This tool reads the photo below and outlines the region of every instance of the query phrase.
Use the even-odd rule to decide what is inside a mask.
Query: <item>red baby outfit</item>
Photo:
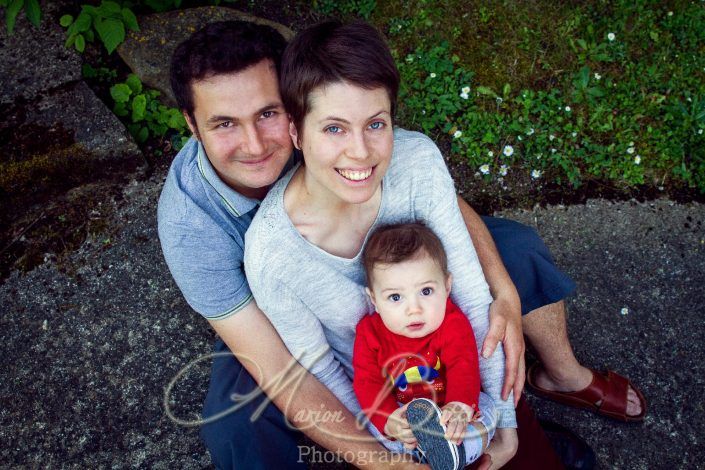
[[[480,390],[480,378],[477,349],[474,334],[467,318],[449,298],[447,302],[444,320],[436,331],[422,338],[409,338],[390,332],[377,312],[366,316],[358,323],[353,353],[353,387],[362,409],[378,430],[382,433],[389,415],[399,408],[398,402],[406,403],[415,398],[431,398],[441,407],[447,402],[458,401],[476,408]]]

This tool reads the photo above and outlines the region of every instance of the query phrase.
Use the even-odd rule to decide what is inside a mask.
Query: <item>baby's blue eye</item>
[[[421,292],[425,296],[431,295],[431,294],[433,291],[433,289],[429,287],[424,287]]]
[[[393,302],[398,302],[401,298],[401,296],[400,295],[395,293],[396,294],[392,294],[387,298]]]
[[[329,133],[338,133],[340,132],[340,128],[337,126],[330,126],[326,128],[325,131]]]

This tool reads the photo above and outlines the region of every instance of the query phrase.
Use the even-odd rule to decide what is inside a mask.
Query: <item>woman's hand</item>
[[[505,357],[505,376],[502,391],[502,399],[506,400],[513,389],[514,395],[514,405],[516,406],[523,390],[525,379],[525,360],[524,356],[525,346],[522,330],[521,308],[517,297],[510,296],[509,300],[498,296],[490,306],[489,314],[490,326],[482,348],[482,355],[486,358],[492,355],[499,341],[503,342]]]
[[[409,404],[405,404],[404,406],[394,411],[389,417],[384,429],[384,434],[397,440],[403,443],[404,447],[408,449],[414,449],[417,444],[416,438],[414,437],[406,416],[406,410]]]

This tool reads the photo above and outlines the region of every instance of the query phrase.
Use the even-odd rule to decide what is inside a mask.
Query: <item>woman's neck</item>
[[[284,204],[288,216],[299,233],[311,243],[334,255],[348,258],[352,258],[358,253],[367,234],[377,216],[380,207],[382,190],[381,186],[368,201],[361,203],[351,203],[340,199],[329,191],[307,178],[305,168],[301,167],[292,178],[285,191]]]

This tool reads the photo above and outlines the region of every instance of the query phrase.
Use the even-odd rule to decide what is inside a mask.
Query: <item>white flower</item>
[[[503,164],[501,166],[499,170],[499,174],[502,176],[506,176],[508,172],[508,170],[507,166]]]
[[[635,148],[634,147],[630,147],[626,149],[627,153],[631,155],[632,154],[634,154],[635,150]]]
[[[486,175],[490,173],[490,168],[488,164],[482,164],[479,169],[482,174]]]
[[[628,145],[630,147],[634,146],[634,142],[632,141],[630,141]]]
[[[512,146],[508,145],[506,145],[503,150],[503,154],[508,157],[512,155],[514,152],[514,150]]]
[[[436,78],[437,74],[436,76],[436,73],[432,72],[431,74],[430,72],[430,78]]]
[[[639,165],[641,161],[641,157],[638,155],[636,155],[634,159],[634,164]]]
[[[673,16],[673,11],[668,11],[667,15],[670,17]]]
[[[703,133],[703,129],[699,129],[698,132],[699,135],[702,135]]]
[[[517,138],[520,142],[521,141],[523,140],[522,136],[517,136]]]
[[[599,81],[602,77],[598,72],[594,73],[594,78]]]
[[[498,104],[502,103],[503,101],[504,100],[500,97],[497,97],[496,100]]]
[[[549,140],[552,141],[555,139],[555,135],[551,134],[549,136]]]
[[[494,153],[493,155],[493,151],[489,150],[491,151],[488,151],[488,155],[489,157],[493,157]]]
[[[425,112],[427,111],[423,110],[421,111],[422,115],[425,115],[427,113]]]
[[[571,134],[574,139],[577,135],[577,132],[572,132],[572,134]]]
[[[556,153],[556,149],[554,148],[549,149],[552,151],[550,152],[554,154]]]
[[[470,91],[470,87],[468,86],[464,86],[466,87],[462,87],[461,92],[465,94],[468,94]]]
[[[611,32],[607,34],[607,39],[610,41],[614,41],[616,38],[615,34]]]
[[[461,92],[459,96],[463,99],[467,100],[468,98],[469,100],[469,96],[468,93],[464,92]]]
[[[453,137],[457,139],[458,138],[462,136],[462,131],[458,130],[457,129],[453,135]]]
[[[623,315],[627,315],[629,313],[629,309],[627,307],[623,307],[620,312],[622,316]]]
[[[531,175],[531,177],[534,179],[539,179],[542,173],[540,170],[532,170]]]
[[[534,130],[535,129],[531,128],[526,132],[526,135],[530,135],[534,134]]]
[[[566,106],[565,109],[566,112],[570,112],[571,110],[570,106]]]

